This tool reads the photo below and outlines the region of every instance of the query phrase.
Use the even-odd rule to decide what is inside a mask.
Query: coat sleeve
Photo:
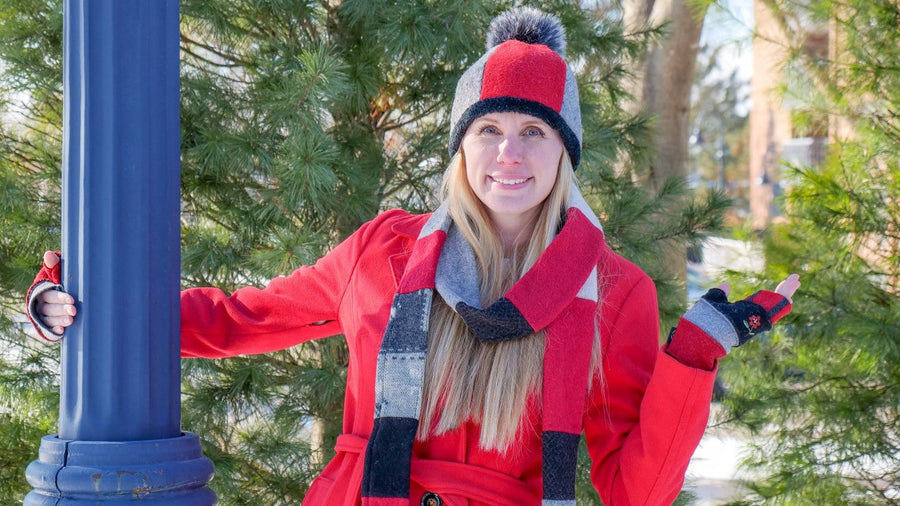
[[[649,505],[667,505],[672,503],[680,492],[689,461],[704,432],[708,419],[715,372],[689,368],[659,350],[659,325],[655,287],[646,274],[628,275],[604,296],[600,325],[603,354],[602,374],[595,379],[584,422],[586,441],[592,462],[591,479],[604,504],[611,506]]]
[[[263,353],[287,348],[308,340],[342,333],[342,328],[338,316],[341,301],[365,246],[394,213],[389,212],[364,225],[315,264],[299,268],[288,276],[273,278],[265,288],[247,287],[239,289],[229,296],[215,288],[194,288],[181,292],[181,357],[219,358],[238,355]]]

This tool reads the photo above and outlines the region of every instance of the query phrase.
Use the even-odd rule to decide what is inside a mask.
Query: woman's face
[[[515,236],[530,220],[554,186],[564,146],[559,134],[541,119],[525,114],[513,112],[490,113],[478,118],[471,124],[462,140],[462,150],[464,154],[467,180],[474,193],[487,209],[492,221],[502,234]]]

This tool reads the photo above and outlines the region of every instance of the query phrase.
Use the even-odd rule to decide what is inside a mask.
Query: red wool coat
[[[394,293],[415,240],[428,216],[389,210],[368,223],[314,265],[298,269],[286,277],[274,278],[265,289],[246,287],[228,296],[213,287],[182,291],[182,356],[212,358],[277,351],[315,338],[345,334],[350,353],[342,435],[337,439],[336,454],[312,485],[302,503],[307,506],[359,505],[365,446],[373,426],[375,372],[378,353]],[[670,505],[681,489],[688,462],[706,427],[715,372],[686,367],[659,349],[657,304],[654,283],[638,268],[604,246],[598,269],[601,303],[599,319],[603,358],[602,375],[597,375],[584,416],[584,429],[592,464],[591,479],[606,506]],[[537,432],[522,435],[523,446],[503,455],[478,448],[479,427],[471,422],[450,433],[414,444],[411,474],[410,505],[418,505],[426,491],[438,494],[447,506],[539,505],[541,501],[541,462],[540,413],[529,412]]]

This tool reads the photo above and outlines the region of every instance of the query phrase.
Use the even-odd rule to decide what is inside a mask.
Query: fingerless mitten
[[[55,334],[43,321],[37,312],[37,304],[39,295],[49,290],[63,290],[61,283],[61,262],[58,262],[53,268],[49,267],[45,264],[43,264],[34,281],[26,295],[26,303],[27,315],[40,337],[48,341],[58,341],[62,336]],[[56,252],[58,256],[60,252]]]
[[[728,301],[725,292],[717,288],[710,290],[688,311],[681,317],[678,325],[670,334],[665,351],[684,364],[701,369],[711,370],[715,369],[715,361],[729,353],[732,347],[740,346],[756,335],[771,329],[771,325],[790,312],[791,306],[789,299],[777,293],[768,291],[759,291],[746,299],[732,303]]]

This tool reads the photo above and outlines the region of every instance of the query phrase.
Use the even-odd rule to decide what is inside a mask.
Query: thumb
[[[46,267],[52,268],[58,264],[60,260],[58,255],[52,251],[45,251],[43,258],[43,262]]]
[[[799,278],[799,274],[791,274],[778,285],[775,291],[790,300],[794,294],[801,285]]]
[[[727,283],[722,283],[717,287],[725,293],[726,297],[729,295],[730,291],[730,285]]]

